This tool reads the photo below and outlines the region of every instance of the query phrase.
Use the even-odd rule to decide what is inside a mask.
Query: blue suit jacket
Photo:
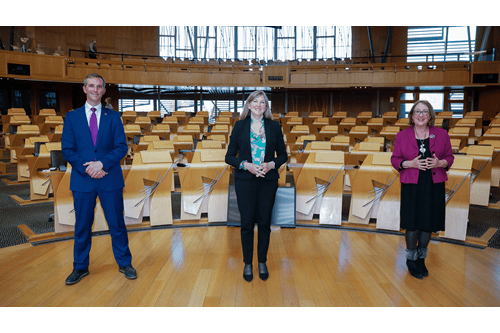
[[[248,171],[239,168],[240,163],[245,160],[252,163],[250,136],[250,132],[251,120],[249,115],[247,118],[237,121],[231,133],[231,136],[225,159],[226,163],[233,166],[235,169],[234,177],[242,179],[250,179],[255,176]],[[266,136],[266,146],[264,162],[274,161],[276,168],[271,170],[265,175],[265,179],[270,180],[279,179],[278,169],[283,163],[287,162],[288,158],[281,128],[279,123],[270,119],[264,119],[264,124]]]
[[[61,141],[62,152],[64,157],[72,167],[70,190],[84,192],[90,192],[99,187],[106,190],[111,190],[122,189],[124,186],[124,180],[120,162],[126,155],[128,150],[124,128],[119,112],[113,111],[102,107],[96,146],[94,147],[92,140],[88,123],[85,112],[85,105],[66,114]],[[96,160],[101,161],[104,169],[108,174],[100,179],[94,179],[84,172],[86,168],[83,164],[87,162]]]

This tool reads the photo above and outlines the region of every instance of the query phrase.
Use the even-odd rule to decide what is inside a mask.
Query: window
[[[22,108],[26,111],[26,115],[31,115],[31,91],[29,90],[14,90],[14,95],[13,108]]]
[[[208,59],[250,60],[257,59],[265,62],[274,60],[317,59],[346,58],[351,57],[351,49],[352,43],[351,26],[236,26],[159,26],[159,38],[160,56],[167,58]]]
[[[435,27],[408,27],[407,62],[460,61],[473,61],[472,53],[475,49],[475,42],[476,26],[456,26],[452,27],[440,26]]]
[[[56,109],[57,100],[57,96],[56,92],[46,91],[40,91],[40,109]]]
[[[400,93],[400,118],[407,118],[413,104],[418,100],[426,100],[430,102],[433,107],[435,112],[449,111],[453,111],[453,118],[462,118],[464,114],[465,93],[460,90],[451,90],[453,91],[435,92],[424,92],[420,91],[411,93],[405,92]]]

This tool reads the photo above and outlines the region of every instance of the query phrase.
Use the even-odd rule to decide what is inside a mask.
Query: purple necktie
[[[92,139],[93,141],[94,146],[96,146],[97,135],[98,133],[97,118],[95,113],[96,109],[95,108],[91,108],[92,114],[90,118],[90,126],[89,124]]]

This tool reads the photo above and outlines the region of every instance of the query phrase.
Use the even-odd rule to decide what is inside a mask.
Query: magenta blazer
[[[399,170],[401,162],[405,160],[411,160],[421,154],[415,136],[414,127],[411,126],[397,134],[394,146],[394,150],[391,159],[392,164],[395,169],[400,172],[400,179],[401,183],[418,184],[419,169],[411,168]],[[448,163],[448,168],[436,168],[432,169],[432,177],[434,183],[439,183],[447,181],[447,171],[452,165],[454,158],[452,151],[451,142],[447,131],[441,128],[429,126],[429,144],[431,152],[437,156],[440,160],[445,159]]]

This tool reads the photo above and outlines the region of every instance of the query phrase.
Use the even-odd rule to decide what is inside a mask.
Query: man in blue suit
[[[76,221],[75,226],[74,256],[73,271],[66,280],[66,284],[71,285],[76,283],[89,274],[89,255],[92,238],[92,228],[97,197],[99,197],[112,239],[112,249],[120,271],[129,279],[137,278],[136,270],[131,265],[132,258],[128,243],[128,237],[123,215],[123,196],[124,180],[120,162],[125,156],[128,150],[123,124],[119,113],[102,107],[101,99],[105,92],[105,79],[98,74],[92,73],[85,78],[83,89],[87,97],[85,105],[66,114],[61,142],[63,156],[72,166],[70,189],[73,194]]]

